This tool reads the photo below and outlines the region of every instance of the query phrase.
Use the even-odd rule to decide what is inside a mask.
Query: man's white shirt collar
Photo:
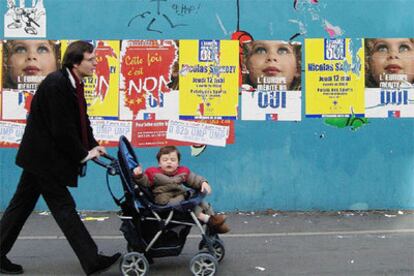
[[[66,69],[68,73],[69,79],[73,87],[76,89],[76,81],[72,74],[72,73],[67,67]]]

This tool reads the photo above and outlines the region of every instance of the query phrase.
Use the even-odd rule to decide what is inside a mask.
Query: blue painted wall
[[[371,119],[369,124],[355,131],[333,128],[324,124],[322,119],[304,119],[300,122],[236,122],[236,143],[223,148],[210,146],[200,157],[191,157],[189,147],[180,147],[184,157],[182,163],[208,178],[214,190],[209,199],[217,210],[263,210],[269,208],[281,210],[334,210],[357,209],[414,209],[414,119]],[[186,39],[228,39],[237,26],[236,0],[168,0],[160,4],[161,10],[177,23],[188,25],[171,29],[166,22],[158,21],[163,33],[148,32],[146,28],[148,21],[136,19],[130,28],[127,23],[134,15],[147,11],[156,12],[156,3],[149,0],[43,0],[47,11],[48,39],[142,39],[163,38]],[[414,37],[414,1],[408,0],[319,0],[319,5],[301,5],[297,10],[293,10],[293,0],[240,0],[240,28],[249,32],[257,39],[287,39],[300,30],[298,25],[290,20],[303,22],[307,33],[298,40],[303,42],[304,37],[327,37],[322,25],[324,20],[342,28],[345,37],[357,38],[366,37]],[[78,209],[93,210],[114,210],[118,209],[107,192],[104,170],[90,163],[87,177],[81,179],[79,188],[72,190],[78,204]],[[14,165],[16,149],[0,149],[0,210],[4,210],[15,190],[21,170]],[[155,156],[157,149],[135,149],[144,166],[156,165]],[[111,178],[114,192],[121,196],[120,184],[116,178]],[[0,4],[0,16],[6,12],[6,0]],[[37,206],[38,210],[46,209],[42,200]],[[180,11],[188,11],[192,5],[194,10],[184,15]],[[110,149],[110,153],[115,154],[115,149]]]

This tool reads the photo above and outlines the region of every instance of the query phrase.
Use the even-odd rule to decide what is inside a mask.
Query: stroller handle
[[[111,175],[116,175],[117,173],[117,162],[116,158],[106,153],[102,154],[101,157],[103,157],[111,161],[109,164],[101,159],[97,158],[92,159],[96,164],[107,169],[108,173]]]

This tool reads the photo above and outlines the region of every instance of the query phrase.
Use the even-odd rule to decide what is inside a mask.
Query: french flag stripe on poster
[[[266,114],[266,120],[277,121],[278,119],[278,114],[268,114],[270,113]]]
[[[393,111],[388,111],[388,117],[391,118],[400,118],[400,111],[398,110],[391,110]]]

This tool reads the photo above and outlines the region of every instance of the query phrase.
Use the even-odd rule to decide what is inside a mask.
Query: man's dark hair
[[[171,152],[175,152],[177,153],[178,161],[180,161],[181,157],[181,155],[177,147],[173,146],[164,146],[163,148],[162,146],[156,156],[157,160],[160,161],[161,155],[168,154],[173,153]]]
[[[74,42],[70,43],[66,50],[63,60],[63,66],[66,67],[70,69],[76,64],[80,64],[84,58],[84,54],[85,52],[92,53],[94,49],[94,46],[88,42],[79,40]]]

